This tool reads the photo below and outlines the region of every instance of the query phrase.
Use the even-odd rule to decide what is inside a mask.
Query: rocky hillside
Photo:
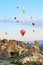
[[[25,57],[19,59],[19,62],[26,63],[24,62],[31,61],[36,61],[34,62],[38,61],[43,62],[43,55],[41,53],[40,46],[38,42],[36,41],[35,40],[34,45],[25,44],[25,43],[21,41],[12,40],[2,39],[4,40],[0,40],[0,59],[9,58],[16,55],[19,56],[25,55]]]
[[[24,43],[21,41],[9,40],[9,41],[6,39],[2,39],[4,40],[0,40],[0,58],[3,57],[10,57],[15,54],[21,55],[23,50],[25,53],[27,51],[29,46],[28,46]]]

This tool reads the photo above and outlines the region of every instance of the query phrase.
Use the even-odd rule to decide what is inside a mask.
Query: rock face
[[[35,41],[33,46],[30,47],[30,51],[36,53],[40,53],[40,46],[38,42],[36,41]]]
[[[14,52],[14,53],[18,52],[17,43],[15,41],[11,41],[11,42],[8,46],[7,50],[8,54],[8,57],[12,57],[11,56],[10,52]]]
[[[34,47],[36,53],[40,53],[40,47],[39,49],[40,46],[38,42],[36,41],[35,40]]]
[[[29,62],[32,62],[30,61],[35,62],[43,62],[43,55],[41,55],[40,50],[40,46],[38,42],[36,41],[35,41],[33,46],[30,46],[29,50],[30,54],[28,56],[21,59],[20,58],[20,62],[22,62],[22,64]]]
[[[11,40],[8,41],[7,39],[2,39],[4,40],[0,40],[0,58],[2,58],[6,57],[7,58],[11,57],[11,56],[16,54],[20,55],[27,54],[28,56],[32,56],[33,57],[32,61],[34,58],[35,57],[42,58],[42,55],[40,53],[40,47],[39,49],[40,46],[38,42],[36,41],[35,41],[33,46],[28,45],[21,41]]]
[[[12,40],[11,43],[11,45],[8,40],[4,39],[2,41],[1,39],[0,46],[0,54],[4,57],[9,57],[10,53],[14,47],[15,50],[15,44]]]

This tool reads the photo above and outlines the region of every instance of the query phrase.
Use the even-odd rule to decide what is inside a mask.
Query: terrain
[[[43,65],[43,44],[39,44],[39,42],[38,41],[34,41],[34,44],[24,43],[26,42],[20,41],[12,40],[2,39],[4,40],[0,40],[0,65]]]

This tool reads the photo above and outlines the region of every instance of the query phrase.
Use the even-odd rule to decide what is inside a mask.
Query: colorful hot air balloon
[[[22,13],[26,13],[26,10],[24,9],[23,8]]]
[[[23,29],[21,30],[20,31],[21,35],[24,36],[26,31]]]

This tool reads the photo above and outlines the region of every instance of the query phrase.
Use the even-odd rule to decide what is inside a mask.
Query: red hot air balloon
[[[23,29],[21,30],[20,31],[20,32],[23,37],[26,31]]]

